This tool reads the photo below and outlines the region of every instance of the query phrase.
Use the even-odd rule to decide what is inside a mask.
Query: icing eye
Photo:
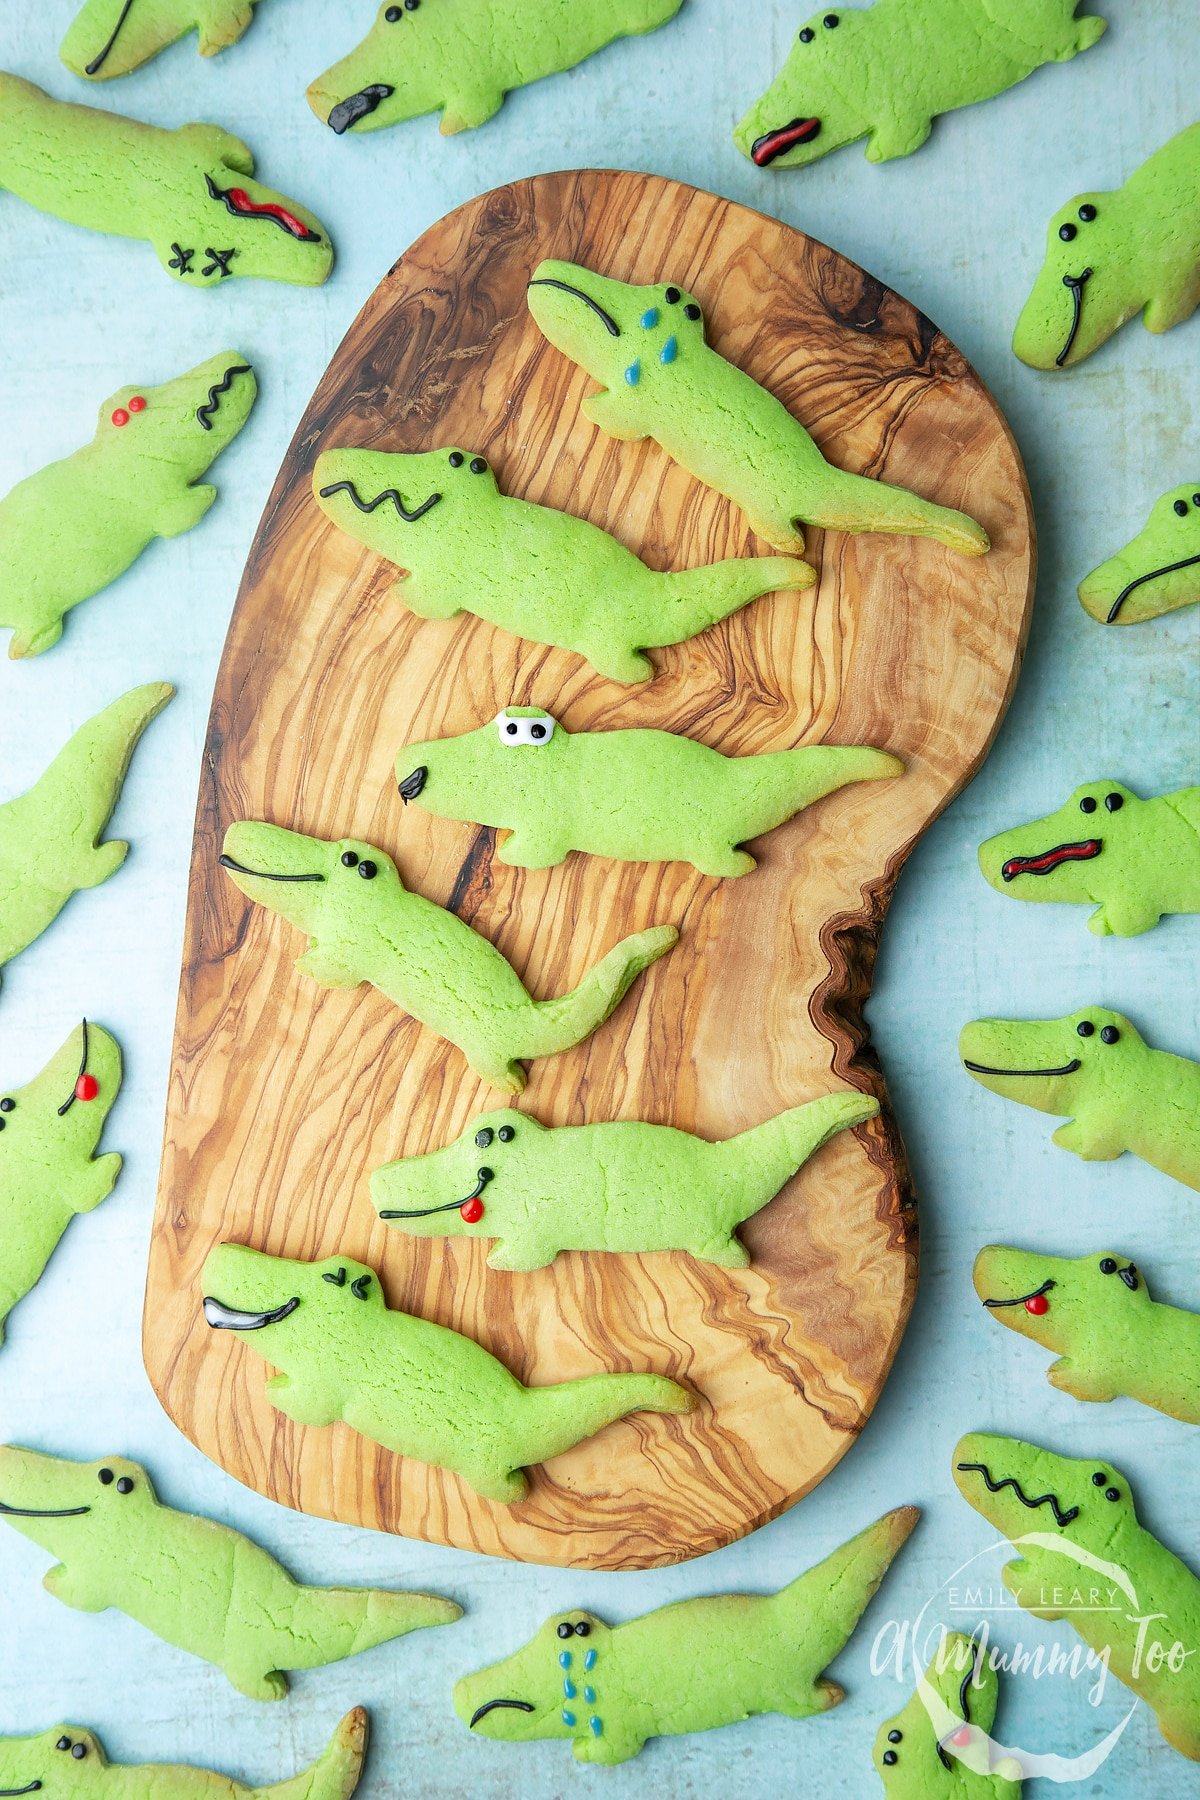
[[[530,736],[536,741],[540,741],[546,737],[546,729],[544,725],[535,721],[530,725]]]
[[[474,474],[480,474],[487,471],[488,465],[485,459],[481,457],[474,457],[469,464],[469,471]]]
[[[454,468],[460,468],[465,460],[462,451],[455,450],[450,453],[448,459],[449,465]]]
[[[1090,223],[1097,217],[1097,209],[1092,203],[1084,203],[1078,210],[1078,218],[1085,223]]]
[[[1105,1489],[1105,1499],[1111,1502],[1117,1502],[1120,1498],[1120,1491],[1115,1487],[1111,1486]]]
[[[560,1639],[569,1639],[573,1634],[573,1628],[569,1622],[563,1621],[557,1627],[557,1634]]]
[[[897,1764],[898,1760],[897,1753],[893,1750],[889,1750],[883,1753],[882,1762],[887,1766],[893,1766]]]
[[[346,1281],[346,1271],[344,1267],[340,1267],[336,1272],[325,1272],[322,1277],[324,1281],[333,1285],[340,1287],[344,1286]]]
[[[1116,1272],[1118,1266],[1116,1260],[1111,1257],[1104,1257],[1099,1264],[1100,1272],[1106,1275],[1110,1275]],[[1104,1479],[1104,1477],[1093,1478],[1101,1485]]]
[[[348,850],[342,854],[340,859],[343,866],[347,868],[353,868],[357,866],[360,860],[356,852]]]
[[[145,410],[147,403],[144,397],[140,395],[133,395],[128,402],[128,409],[130,413],[136,414]]]
[[[358,875],[365,880],[373,880],[379,871],[377,865],[369,859],[363,859],[358,865]]]
[[[403,15],[402,8],[396,5],[392,5],[387,8],[384,15],[385,19],[388,23],[394,23],[399,21]]]
[[[548,714],[541,714],[534,717],[510,717],[506,709],[498,714],[495,722],[502,743],[541,746],[549,743],[554,734],[556,721]]]
[[[1118,1028],[1111,1026],[1106,1026],[1101,1029],[1100,1035],[1101,1041],[1108,1046],[1119,1042],[1120,1034]]]
[[[799,41],[805,44],[810,43],[815,38],[815,31],[810,27],[804,27],[799,33]]]
[[[1173,509],[1178,516],[1183,517],[1188,514],[1189,508],[1187,501],[1182,499],[1178,499],[1174,503]]]
[[[1094,813],[1097,809],[1097,800],[1092,796],[1088,795],[1081,799],[1079,806],[1080,811],[1086,814]]]
[[[513,737],[517,735],[519,728],[516,721],[509,721],[504,728],[506,735]]]
[[[489,1167],[481,1165],[477,1171],[477,1176],[480,1183],[485,1185],[494,1179],[494,1171]]]
[[[118,407],[111,413],[111,421],[114,426],[118,428],[124,427],[129,421],[129,412],[124,408]]]
[[[365,1301],[367,1297],[366,1290],[370,1284],[371,1278],[370,1274],[364,1274],[356,1278],[350,1285],[350,1291],[357,1300]]]
[[[68,1737],[64,1735],[57,1740],[55,1746],[56,1750],[61,1751],[71,1750],[72,1746],[72,1740]]]
[[[132,1479],[128,1477],[122,1477],[116,1481],[116,1491],[122,1495],[126,1495],[132,1491],[134,1487],[134,1483]]]
[[[102,1467],[98,1472],[98,1479],[101,1485],[109,1486],[114,1480],[114,1475],[112,1470],[106,1467]]]
[[[840,22],[839,15],[831,13],[824,16],[822,23],[826,29],[833,29],[837,28]]]
[[[1192,499],[1194,505],[1200,508],[1200,492],[1193,494]]]
[[[1111,813],[1115,813],[1121,809],[1124,803],[1123,796],[1118,793],[1114,792],[1108,794],[1105,798],[1104,804],[1107,811]]]
[[[895,1744],[901,1742],[903,1734],[899,1729],[894,1729],[888,1732],[888,1743]]]
[[[515,1137],[515,1128],[506,1125],[499,1129],[498,1136],[500,1142],[505,1143],[511,1142]]]
[[[674,286],[667,286],[664,297],[667,304],[672,306],[678,304],[681,296],[678,288]]]
[[[70,1746],[70,1753],[74,1759],[79,1760],[85,1757],[87,1753],[87,1746],[83,1743],[77,1741]]]
[[[485,1148],[489,1147],[493,1140],[493,1131],[489,1128],[484,1128],[476,1133],[474,1141],[477,1147],[481,1148]]]
[[[1058,235],[1062,241],[1067,242],[1073,241],[1077,235],[1077,228],[1072,222],[1066,222],[1059,229]]]
[[[1107,1483],[1109,1479],[1105,1471],[1099,1471],[1094,1473],[1091,1479],[1093,1484],[1098,1487],[1104,1487]]]
[[[1090,1021],[1084,1019],[1077,1027],[1077,1034],[1083,1038],[1088,1038],[1094,1034],[1095,1030],[1094,1024]]]
[[[0,1114],[10,1114],[15,1108],[15,1103],[11,1097],[6,1097],[0,1100]]]
[[[690,302],[685,305],[684,310],[685,316],[691,320],[695,321],[700,319],[702,315],[700,306],[694,302]]]
[[[591,1628],[589,1623],[585,1621],[578,1621],[574,1627],[574,1632],[577,1637],[584,1638],[590,1635]]]

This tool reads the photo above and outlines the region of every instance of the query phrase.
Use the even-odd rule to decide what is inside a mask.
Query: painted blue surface
[[[1,488],[82,441],[105,394],[139,373],[156,382],[223,346],[243,350],[261,374],[262,398],[247,430],[214,470],[221,501],[195,533],[153,549],[117,587],[72,615],[63,646],[32,664],[0,666],[0,792],[24,787],[74,724],[134,682],[170,676],[181,689],[135,763],[117,824],[137,845],[123,875],[85,898],[7,972],[0,1008],[0,1056],[6,1080],[38,1068],[82,1011],[112,1025],[127,1049],[127,1086],[108,1133],[128,1162],[113,1199],[71,1230],[48,1278],[15,1316],[0,1362],[0,1436],[94,1455],[120,1448],[149,1462],[166,1497],[244,1526],[308,1579],[422,1585],[460,1598],[465,1621],[294,1681],[289,1701],[271,1708],[239,1698],[216,1671],[157,1643],[119,1615],[72,1614],[39,1589],[45,1557],[13,1533],[0,1534],[0,1731],[32,1731],[64,1717],[98,1727],[116,1756],[185,1758],[267,1781],[314,1752],[349,1704],[371,1706],[376,1746],[363,1795],[542,1799],[580,1790],[742,1800],[857,1800],[878,1790],[868,1757],[876,1722],[899,1706],[909,1687],[870,1674],[871,1638],[889,1618],[911,1618],[992,1535],[951,1487],[948,1454],[959,1431],[978,1426],[1020,1431],[1128,1471],[1148,1524],[1200,1566],[1200,1434],[1128,1402],[1085,1408],[1044,1383],[1045,1357],[985,1320],[968,1282],[974,1250],[997,1236],[1065,1252],[1121,1248],[1150,1270],[1158,1296],[1200,1307],[1196,1197],[1132,1159],[1089,1168],[1050,1144],[1051,1121],[985,1094],[957,1071],[954,1039],[963,1020],[987,1012],[1059,1013],[1100,998],[1131,1013],[1160,1044],[1200,1056],[1195,976],[1200,920],[1173,920],[1133,942],[1096,942],[1077,909],[1023,907],[990,892],[976,872],[973,850],[985,834],[1058,805],[1080,779],[1112,774],[1150,791],[1197,779],[1197,614],[1105,634],[1075,602],[1078,577],[1140,527],[1153,496],[1199,470],[1200,319],[1158,341],[1133,324],[1077,373],[1055,380],[1021,368],[1007,348],[1011,326],[1038,263],[1045,219],[1073,190],[1110,185],[1194,115],[1200,45],[1192,0],[1108,0],[1109,37],[1070,67],[1047,69],[998,102],[944,119],[918,156],[877,169],[852,148],[803,173],[758,173],[732,149],[731,125],[777,67],[798,19],[782,0],[692,0],[660,36],[620,44],[573,73],[513,96],[488,128],[446,142],[431,121],[339,142],[307,111],[302,87],[366,29],[367,5],[267,0],[244,44],[207,63],[185,44],[93,98],[164,124],[213,117],[249,139],[265,180],[313,206],[335,234],[339,265],[320,292],[230,281],[215,295],[173,285],[146,248],[75,232],[0,195]],[[1026,458],[1040,520],[1042,573],[1028,662],[1011,714],[982,776],[918,848],[896,894],[870,1012],[921,1189],[924,1262],[919,1305],[889,1386],[861,1444],[806,1503],[741,1545],[677,1570],[619,1577],[517,1567],[306,1520],[240,1488],[186,1444],[158,1409],[140,1364],[141,1298],[165,1092],[197,771],[209,695],[245,551],[296,418],[353,315],[395,256],[436,217],[487,187],[531,172],[580,163],[650,168],[764,207],[836,245],[925,308],[973,359],[1007,411]],[[618,1772],[576,1771],[562,1743],[517,1750],[471,1741],[448,1707],[452,1679],[521,1643],[551,1610],[583,1604],[615,1620],[700,1592],[776,1588],[889,1505],[918,1501],[926,1517],[860,1636],[834,1668],[850,1697],[829,1717],[798,1724],[771,1717],[704,1737],[658,1743]],[[1076,1754],[1099,1740],[1127,1709],[1115,1682],[1092,1708],[1079,1681],[1011,1679],[1001,1725],[1009,1743]],[[1174,1800],[1197,1791],[1197,1776],[1139,1709],[1109,1763],[1076,1793]],[[55,56],[72,0],[0,8],[0,61],[68,97],[88,97]],[[1049,1644],[1048,1628],[1012,1614],[993,1620],[1002,1643]]]

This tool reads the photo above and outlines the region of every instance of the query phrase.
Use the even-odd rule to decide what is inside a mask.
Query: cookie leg
[[[89,853],[82,871],[77,879],[77,885],[86,888],[101,885],[123,865],[130,847],[128,841],[113,839],[102,843]]]
[[[752,871],[757,867],[756,859],[748,851],[726,846],[712,846],[692,858],[693,865],[703,874],[716,878],[730,878],[739,877]]]
[[[631,685],[652,679],[656,668],[650,658],[637,649],[614,651],[611,646],[589,648],[580,646],[580,652],[603,677],[625,685]]]
[[[1083,1369],[1070,1358],[1063,1357],[1052,1363],[1047,1371],[1047,1379],[1057,1388],[1081,1401],[1090,1402],[1108,1402],[1117,1397],[1117,1390],[1111,1381]]]
[[[1126,1146],[1124,1142],[1101,1125],[1085,1125],[1081,1120],[1071,1120],[1053,1132],[1053,1140],[1057,1145],[1078,1155],[1084,1160],[1114,1160],[1125,1152]]]
[[[929,136],[932,129],[932,117],[914,115],[907,118],[900,116],[890,119],[883,125],[877,125],[869,134],[866,152],[867,160],[877,163],[909,155],[921,147]]]
[[[750,1266],[751,1259],[748,1252],[738,1239],[731,1237],[708,1242],[691,1249],[691,1253],[699,1259],[730,1269],[744,1269]]]
[[[203,518],[217,498],[217,488],[206,483],[187,487],[164,502],[155,513],[155,530],[162,538],[173,538],[190,530]]]
[[[1188,276],[1175,284],[1165,288],[1147,302],[1143,312],[1143,322],[1149,331],[1160,334],[1187,320],[1200,304],[1200,282],[1194,272],[1189,271]]]
[[[506,865],[531,869],[542,869],[555,866],[564,860],[572,848],[570,844],[554,840],[545,833],[538,835],[531,831],[518,828],[509,835],[497,851],[497,859]]]
[[[8,653],[10,658],[15,660],[38,655],[53,647],[62,638],[63,622],[61,615],[48,623],[35,628],[15,630],[10,642]]]
[[[106,1610],[111,1602],[100,1585],[98,1578],[91,1572],[58,1564],[47,1571],[43,1578],[43,1586],[53,1597],[77,1610],[97,1612]]]
[[[250,0],[207,0],[207,4],[201,5],[197,22],[199,51],[202,55],[210,56],[235,43],[244,33],[252,22],[253,8]]]
[[[298,1388],[290,1376],[282,1374],[267,1379],[265,1390],[273,1406],[297,1423],[314,1427],[325,1427],[335,1422],[338,1416],[311,1394]]]
[[[264,1671],[239,1664],[225,1664],[224,1671],[228,1680],[241,1693],[252,1699],[269,1702],[283,1700],[289,1691],[286,1675],[279,1671]]]
[[[456,98],[445,103],[440,124],[440,132],[445,135],[453,135],[466,129],[475,128],[485,123],[499,111],[504,99],[503,89],[482,87],[471,91],[460,93]]]

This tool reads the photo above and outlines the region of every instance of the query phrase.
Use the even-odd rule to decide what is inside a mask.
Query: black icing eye
[[[1102,1028],[1100,1034],[1102,1043],[1109,1045],[1115,1044],[1119,1041],[1120,1035],[1118,1028],[1110,1025]]]
[[[799,41],[806,44],[811,42],[815,36],[814,30],[810,27],[804,27],[799,33]]]
[[[358,1300],[365,1301],[367,1297],[366,1290],[370,1284],[372,1277],[367,1273],[356,1278],[350,1285],[350,1292]]]
[[[509,721],[505,728],[507,735],[514,736],[518,734],[519,729],[518,724],[514,721]]]
[[[1082,798],[1079,804],[1080,811],[1086,814],[1094,813],[1097,809],[1097,802],[1095,798],[1089,795]]]
[[[824,16],[822,23],[826,29],[833,29],[837,28],[840,22],[839,15],[832,13]]]
[[[1200,492],[1193,494],[1192,499],[1194,505],[1200,508]]]
[[[341,861],[342,865],[348,868],[353,868],[357,866],[360,860],[356,852],[349,850],[341,854]]]
[[[1116,1260],[1111,1257],[1103,1257],[1099,1264],[1100,1272],[1106,1275],[1110,1275],[1116,1272],[1118,1266]],[[1105,1478],[1104,1476],[1094,1477],[1098,1485],[1102,1485]]]
[[[1123,796],[1118,793],[1114,792],[1106,795],[1104,803],[1106,810],[1111,813],[1115,813],[1121,809],[1124,803]]]
[[[1090,223],[1097,217],[1097,209],[1092,203],[1085,203],[1078,209],[1078,216],[1081,221],[1085,223]]]
[[[394,23],[399,21],[403,15],[403,10],[400,6],[392,5],[387,8],[384,15],[385,19],[388,23]]]
[[[888,1743],[895,1744],[901,1742],[903,1734],[899,1729],[894,1729],[888,1732]]]
[[[589,1636],[591,1628],[589,1623],[585,1621],[578,1621],[574,1627],[574,1634],[580,1638],[585,1638]]]
[[[474,457],[469,464],[470,473],[479,474],[485,472],[489,466],[483,457]]]
[[[11,1097],[6,1097],[0,1100],[0,1114],[10,1114],[15,1108],[15,1103]]]
[[[681,296],[678,288],[674,286],[667,286],[664,297],[667,304],[672,305],[676,305],[679,301]]]
[[[897,1753],[893,1750],[883,1752],[882,1761],[885,1765],[890,1767],[896,1765],[898,1761]]]
[[[64,1735],[59,1738],[56,1742],[55,1748],[59,1751],[64,1751],[72,1749],[72,1740],[68,1737]]]
[[[1109,1479],[1105,1471],[1099,1471],[1094,1473],[1091,1479],[1093,1484],[1098,1487],[1104,1487],[1107,1483]]]
[[[531,737],[536,740],[542,740],[546,735],[545,726],[536,722],[531,725],[530,732]]]
[[[346,1271],[344,1267],[340,1267],[336,1272],[325,1272],[322,1277],[324,1281],[333,1285],[340,1287],[344,1286],[346,1281]]]
[[[1077,228],[1072,222],[1066,222],[1059,229],[1058,235],[1062,241],[1067,242],[1073,241],[1077,235]]]
[[[511,1142],[515,1136],[515,1131],[513,1127],[507,1125],[500,1128],[498,1135],[499,1141],[503,1143]]]
[[[1178,516],[1183,517],[1188,514],[1189,508],[1187,501],[1183,499],[1177,499],[1173,505],[1173,509]]]
[[[693,302],[688,302],[684,308],[684,313],[687,318],[694,321],[699,320],[702,315],[700,306]]]
[[[114,1480],[114,1475],[112,1469],[103,1466],[98,1472],[98,1479],[101,1485],[109,1486]]]
[[[369,859],[363,859],[358,865],[358,872],[361,878],[368,880],[374,879],[378,872],[377,865]]]
[[[460,468],[465,460],[462,452],[455,450],[450,453],[448,459],[449,465],[454,468]]]
[[[123,1496],[133,1491],[134,1483],[132,1479],[128,1477],[120,1477],[116,1483],[116,1491]]]
[[[77,1760],[84,1758],[87,1753],[87,1746],[83,1743],[77,1741],[70,1746],[70,1752],[73,1758]]]
[[[484,1128],[476,1133],[474,1141],[477,1147],[481,1148],[485,1148],[489,1147],[493,1140],[493,1132],[491,1128]]]
[[[569,1622],[563,1621],[557,1627],[557,1635],[560,1639],[564,1639],[570,1638],[573,1634],[573,1628]]]
[[[1110,1502],[1117,1502],[1120,1498],[1120,1492],[1117,1488],[1109,1486],[1105,1491],[1105,1499]]]
[[[1094,1024],[1090,1021],[1084,1019],[1077,1027],[1077,1034],[1083,1038],[1088,1038],[1094,1034],[1095,1030]]]

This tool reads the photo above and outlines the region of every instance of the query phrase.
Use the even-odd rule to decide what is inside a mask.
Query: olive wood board
[[[660,1566],[708,1552],[756,1528],[808,1493],[854,1444],[884,1384],[912,1304],[917,1266],[915,1207],[902,1144],[862,1019],[879,934],[898,872],[915,841],[980,766],[1013,691],[1027,629],[1036,559],[1027,482],[1005,418],[960,353],[911,305],[829,248],[752,210],[670,181],[628,172],[560,172],[496,189],[443,218],[399,258],[350,329],[298,427],[253,542],[221,662],[203,759],[144,1337],[146,1368],[167,1412],[194,1444],[241,1481],[304,1512],[524,1561],[612,1569]],[[768,551],[729,503],[692,480],[653,444],[604,438],[580,412],[591,382],[539,336],[524,299],[533,266],[552,255],[639,283],[676,282],[702,300],[710,341],[789,404],[834,463],[903,484],[981,519],[994,541],[988,556],[968,559],[928,540],[808,533],[818,588],[762,599],[687,644],[656,653],[658,678],[633,688],[602,680],[579,657],[509,637],[466,613],[449,622],[418,621],[389,592],[395,572],[324,518],[310,492],[315,455],[337,444],[420,450],[456,445],[489,458],[506,492],[586,515],[662,568]],[[307,940],[238,893],[216,862],[226,825],[257,817],[330,838],[356,835],[394,852],[406,885],[451,908],[500,947],[538,996],[562,991],[625,932],[673,920],[683,937],[582,1047],[534,1065],[521,1105],[547,1125],[636,1117],[722,1138],[841,1083],[878,1094],[882,1118],[829,1144],[743,1232],[753,1266],[733,1272],[679,1255],[566,1254],[532,1275],[490,1271],[485,1241],[407,1239],[376,1219],[366,1184],[374,1166],[447,1143],[502,1098],[473,1076],[460,1052],[406,1018],[373,988],[327,992],[292,969]],[[631,1416],[534,1471],[528,1500],[509,1508],[480,1499],[458,1477],[390,1454],[344,1427],[300,1428],[270,1407],[261,1357],[202,1321],[200,1271],[209,1248],[225,1239],[304,1259],[346,1253],[379,1269],[388,1302],[475,1337],[531,1385],[612,1369],[668,1372],[699,1396],[689,1417]],[[820,742],[877,745],[906,760],[902,780],[843,789],[756,844],[757,872],[717,882],[682,864],[632,865],[574,855],[546,872],[506,868],[490,830],[436,820],[399,800],[391,764],[406,742],[473,728],[510,703],[545,705],[569,728],[659,726],[738,754]]]

